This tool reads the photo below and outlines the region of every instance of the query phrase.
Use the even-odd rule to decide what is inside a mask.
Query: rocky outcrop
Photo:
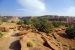
[[[9,29],[4,27],[0,27],[0,31],[2,32],[6,32],[10,30]]]
[[[51,33],[50,35],[46,35],[46,33],[41,33],[39,34],[39,33],[34,33],[34,32],[27,32],[28,33],[22,36],[20,42],[21,43],[21,50],[63,50],[63,46],[62,46],[62,43],[60,41],[58,41],[58,39],[56,39],[56,37],[53,36]],[[27,45],[29,41],[34,41],[34,42],[32,42],[33,44],[29,44],[32,45],[31,47],[28,47],[28,45]],[[34,45],[35,44],[35,45]]]
[[[53,35],[46,36],[46,34],[42,34],[43,39],[45,39],[45,40],[48,44],[53,50],[63,50],[62,43],[57,40],[55,36],[54,38]]]
[[[21,45],[21,50],[51,50],[51,49],[43,45],[44,41],[41,37],[42,36],[36,33],[30,32],[26,35],[25,34],[21,40],[20,39]],[[32,47],[28,47],[27,44],[29,41],[34,41],[35,45],[31,44],[34,45]]]

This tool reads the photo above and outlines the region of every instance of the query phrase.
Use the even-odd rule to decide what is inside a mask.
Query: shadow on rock
[[[57,34],[60,36],[64,38],[71,39],[73,39],[64,33],[60,33],[62,34]]]
[[[13,50],[21,50],[21,47],[20,42],[21,41],[17,40],[11,43],[9,48]]]
[[[14,37],[20,36],[19,33],[14,33],[16,34],[12,35]]]

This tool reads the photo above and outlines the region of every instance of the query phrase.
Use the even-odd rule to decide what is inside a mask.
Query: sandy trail
[[[0,50],[19,50],[20,46],[19,48],[19,43],[18,39],[20,38],[13,36],[11,36],[15,34],[15,31],[11,30],[10,29],[9,34],[8,32],[5,36],[4,34],[4,37],[0,39]]]

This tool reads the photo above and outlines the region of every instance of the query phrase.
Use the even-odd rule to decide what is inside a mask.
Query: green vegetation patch
[[[52,24],[54,27],[58,27],[62,25],[62,23],[60,22],[52,22]]]
[[[31,18],[32,24],[32,26],[36,28],[37,30],[42,32],[49,33],[51,32],[53,27],[52,24],[50,24],[47,18],[38,19],[34,18],[32,20]]]
[[[31,40],[27,42],[27,46],[30,47],[32,47],[36,45],[34,41]]]
[[[4,35],[2,34],[4,33],[0,32],[0,38]]]
[[[74,39],[75,35],[75,27],[71,27],[73,26],[66,28],[66,32],[65,30],[66,35],[70,36],[69,37]]]

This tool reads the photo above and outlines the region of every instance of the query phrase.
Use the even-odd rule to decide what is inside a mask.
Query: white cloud
[[[44,4],[43,0],[18,0],[18,3],[22,6],[23,6],[24,9],[18,9],[21,10],[28,11],[28,12],[33,14],[34,15],[45,15],[47,13],[47,9],[45,3]]]
[[[67,16],[75,16],[75,6],[71,6],[71,7],[65,9],[65,10],[58,12],[56,12],[60,15]]]
[[[68,15],[75,16],[75,6],[73,6],[71,7],[67,10]]]
[[[51,10],[48,12],[49,14],[54,15],[65,16],[75,16],[75,6],[70,6],[70,7],[60,10],[55,11]]]
[[[38,15],[49,15],[47,14],[52,15],[57,15],[70,16],[75,16],[74,12],[75,14],[75,6],[71,6],[67,8],[65,6],[65,9],[61,8],[64,10],[59,10],[61,9],[54,11],[52,10],[54,9],[48,10],[50,9],[47,9],[45,2],[42,1],[44,0],[17,0],[19,4],[24,8],[22,9],[16,9],[24,13],[25,11],[25,15],[27,11],[28,15],[35,15],[33,16]]]

